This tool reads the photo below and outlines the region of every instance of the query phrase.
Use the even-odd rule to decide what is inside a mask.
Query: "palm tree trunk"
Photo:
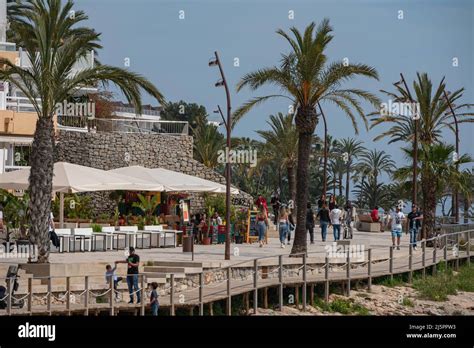
[[[289,188],[290,198],[294,203],[296,200],[296,171],[294,166],[288,166],[287,169],[288,180]]]
[[[312,138],[318,120],[314,108],[300,107],[295,118],[295,123],[299,134],[298,147],[298,159],[296,187],[297,194],[296,199],[296,228],[293,246],[290,254],[295,254],[306,253],[307,249],[306,230],[306,205],[308,200],[309,166]]]
[[[54,163],[54,134],[53,119],[51,115],[50,117],[39,117],[36,126],[35,136],[32,145],[32,150],[30,160],[31,165],[29,181],[30,200],[29,204],[30,216],[30,241],[38,246],[38,263],[48,263],[50,242],[48,224],[51,210],[52,190],[52,183]]]

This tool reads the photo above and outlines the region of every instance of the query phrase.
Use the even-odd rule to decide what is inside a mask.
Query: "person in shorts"
[[[393,247],[397,246],[397,250],[400,250],[400,243],[402,232],[402,224],[404,219],[405,221],[405,215],[401,211],[400,207],[397,207],[395,212],[392,212],[391,217],[391,227],[392,243]]]

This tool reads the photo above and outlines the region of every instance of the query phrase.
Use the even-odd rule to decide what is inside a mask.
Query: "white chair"
[[[138,228],[138,226],[119,226],[118,232],[115,233],[120,234],[121,234],[125,236],[125,246],[126,248],[130,246],[135,248],[137,244]],[[142,237],[143,239],[143,234]]]
[[[150,234],[149,235],[150,241],[149,246],[150,248],[154,246],[159,247],[163,246],[163,245],[165,241],[165,234],[163,231],[163,226],[161,225],[147,225],[145,226],[144,227],[144,233]]]
[[[58,250],[60,253],[65,252],[63,251],[69,252],[70,248],[70,241],[72,238],[72,230],[69,228],[62,228],[58,229],[55,229],[55,233],[56,233],[59,239],[60,243]]]
[[[94,236],[102,236],[104,241],[104,250],[113,250],[114,240],[115,236],[118,239],[118,235],[115,234],[115,227],[113,226],[103,226],[101,230],[101,232],[96,232],[95,231]],[[118,248],[118,241],[117,242],[117,250]]]
[[[92,246],[93,232],[92,228],[75,228],[74,230],[73,228],[74,242],[74,252],[75,250],[75,244],[78,239],[80,242],[80,250],[85,252],[86,242],[88,242],[88,251],[92,251]]]

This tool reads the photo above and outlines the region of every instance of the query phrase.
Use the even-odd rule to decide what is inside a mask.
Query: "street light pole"
[[[227,149],[230,153],[231,147],[231,105],[230,92],[228,86],[220,60],[217,51],[215,51],[215,60],[209,62],[209,66],[218,65],[222,80],[216,83],[216,87],[224,86],[226,94],[227,106],[227,119],[225,123],[226,131],[226,143]],[[226,182],[226,222],[225,229],[226,227],[225,252],[225,260],[230,260],[230,216],[231,196],[230,192],[231,184],[231,168],[230,163],[226,160],[225,172]]]
[[[458,120],[448,96],[447,92],[444,89],[443,93],[452,114],[455,122],[456,152],[456,168],[458,172],[459,170],[459,160],[458,160],[460,155],[459,150],[459,135]],[[455,222],[459,224],[459,203],[458,190],[454,187],[452,199],[453,199],[453,211],[455,218]]]
[[[414,130],[413,153],[413,179],[412,184],[413,188],[412,195],[412,204],[417,206],[417,176],[418,154],[418,117],[414,117]],[[412,97],[407,84],[402,73],[400,73],[401,79],[404,85],[409,97],[410,101],[413,105],[414,101]]]
[[[323,112],[323,110],[319,102],[318,101],[318,106],[321,112],[322,118],[323,118],[324,128],[324,154],[323,175],[323,194],[326,195],[327,189],[327,156],[328,158],[327,150],[328,146],[327,131],[327,125],[325,116]]]

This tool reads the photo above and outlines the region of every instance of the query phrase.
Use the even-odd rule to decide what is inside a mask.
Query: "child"
[[[113,277],[113,286],[116,294],[116,298],[118,299],[118,295],[117,288],[119,282],[123,279],[122,277],[118,277],[115,275],[116,267],[117,267],[115,263],[114,267],[113,269],[109,263],[106,267],[105,277],[107,284],[110,284],[110,281]]]
[[[155,282],[152,282],[151,285],[152,289],[150,297],[150,304],[152,316],[158,316],[158,311],[159,305],[158,298],[158,294],[156,290],[158,286],[159,285]]]

